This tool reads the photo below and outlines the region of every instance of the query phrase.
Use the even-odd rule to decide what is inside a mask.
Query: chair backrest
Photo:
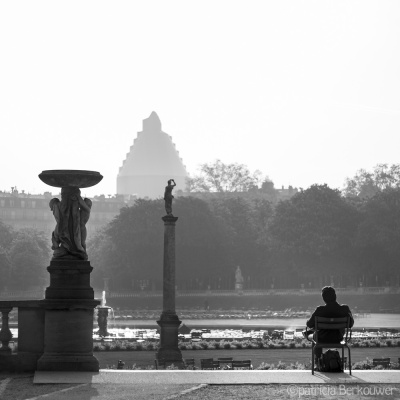
[[[225,362],[229,363],[233,361],[233,357],[224,357],[222,358],[218,358],[218,361],[220,362],[227,363]]]
[[[344,330],[344,335],[343,340],[347,343],[351,339],[350,316],[342,317],[331,318],[316,316],[315,319],[315,328],[318,342],[318,330]]]
[[[219,369],[220,366],[219,361],[216,361],[212,359],[201,359],[200,361],[201,365],[201,369]]]
[[[233,369],[238,368],[244,368],[251,369],[251,360],[241,360],[235,361],[236,360],[232,361],[232,367]]]
[[[184,359],[184,365],[187,367],[192,367],[194,370],[195,365],[195,361],[194,358],[190,358],[188,359]]]
[[[378,359],[373,359],[373,366],[378,366],[389,367],[391,358],[380,358]]]

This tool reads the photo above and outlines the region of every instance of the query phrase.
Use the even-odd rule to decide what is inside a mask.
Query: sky
[[[279,187],[290,185],[306,189],[309,185],[326,183],[333,188],[342,188],[346,179],[362,168],[370,170],[378,163],[400,163],[400,1],[371,1],[231,0],[173,1],[41,1],[0,1],[0,190],[11,190],[12,186],[30,193],[59,192],[39,181],[38,174],[45,169],[78,169],[98,171],[105,177],[98,185],[83,191],[86,196],[116,194],[116,175],[146,117],[154,110],[161,119],[163,131],[171,135],[189,174],[198,174],[199,165],[219,159],[224,162],[246,164],[251,171],[259,170]]]

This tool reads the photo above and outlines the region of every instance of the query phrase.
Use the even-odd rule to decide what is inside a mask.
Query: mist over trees
[[[360,169],[353,178],[347,178],[343,192],[346,197],[354,197],[365,198],[374,196],[377,193],[383,190],[393,188],[400,188],[400,164],[377,164],[374,168],[372,172],[367,171],[364,169]]]
[[[0,290],[26,290],[34,288],[44,288],[48,280],[48,274],[45,267],[49,265],[50,255],[51,240],[42,232],[31,229],[22,229],[16,232],[10,227],[0,221],[0,272],[1,276],[0,285]]]
[[[245,166],[236,164],[226,165],[217,160],[214,164],[204,164],[203,178],[202,196],[177,195],[173,204],[174,215],[178,216],[176,227],[176,282],[179,290],[234,289],[235,269],[240,265],[244,279],[244,287],[249,289],[320,287],[331,283],[338,287],[381,286],[399,286],[400,234],[400,165],[378,164],[371,173],[360,169],[355,177],[346,179],[346,188],[341,192],[326,185],[313,185],[305,190],[301,190],[288,199],[275,202],[273,183],[266,178],[260,188],[259,173],[251,174]],[[163,227],[164,201],[139,199],[133,206],[122,208],[117,216],[99,232],[89,237],[87,245],[89,258],[94,268],[92,275],[94,287],[103,287],[103,278],[109,278],[112,290],[149,290],[162,288]],[[47,266],[51,257],[51,239],[40,232],[30,229],[15,231],[0,220],[0,290],[26,290],[45,287],[48,282]],[[267,197],[254,196],[255,192],[268,193]]]
[[[240,265],[245,281],[245,289],[318,287],[333,283],[336,287],[354,286],[396,285],[399,279],[397,265],[400,254],[398,243],[400,238],[400,189],[387,188],[370,198],[362,199],[346,198],[341,192],[326,185],[314,185],[275,205],[267,200],[240,197],[212,196],[208,199],[181,196],[174,199],[173,214],[179,217],[176,226],[176,279],[178,290],[209,289],[233,289],[235,266]],[[133,206],[124,208],[105,230],[91,240],[87,250],[95,268],[93,276],[97,285],[101,285],[104,277],[111,278],[111,289],[116,290],[162,289],[163,223],[160,218],[165,214],[163,200],[155,200],[139,200]]]
[[[252,173],[249,170],[245,165],[236,163],[228,164],[223,163],[220,159],[212,163],[205,163],[200,165],[200,174],[186,179],[186,191],[191,192],[245,192],[254,187],[258,187],[261,182],[261,172],[257,170]]]

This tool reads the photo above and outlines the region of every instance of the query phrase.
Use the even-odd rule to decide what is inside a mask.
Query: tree
[[[292,276],[303,275],[316,276],[345,273],[354,262],[354,257],[352,245],[354,241],[360,217],[359,213],[355,207],[342,198],[339,191],[331,189],[326,185],[313,185],[309,189],[300,191],[289,200],[279,203],[276,208],[275,215],[270,230],[275,257],[275,265],[283,272]]]
[[[50,257],[50,240],[46,237],[44,233],[31,229],[22,229],[16,233],[10,247],[10,257],[11,267],[10,286],[19,289],[28,289],[34,286],[38,287],[43,287],[47,278],[46,266],[48,265]]]
[[[395,164],[391,165],[385,164],[377,164],[374,168],[372,172],[367,171],[363,169],[360,169],[353,178],[347,178],[343,192],[346,197],[351,197],[370,198],[380,191],[390,188],[400,188],[400,164]]]
[[[14,233],[11,227],[5,224],[0,220],[0,277],[1,275],[0,284],[0,289],[4,289],[8,284],[10,276],[11,266],[10,262],[9,249],[13,239]]]
[[[392,280],[394,276],[398,276],[398,267],[400,256],[400,188],[393,189],[389,188],[378,193],[366,202],[363,216],[363,220],[359,226],[356,243],[361,252],[360,256],[363,267],[363,272],[367,275],[373,275],[374,280],[379,275],[386,276],[385,280]]]
[[[9,226],[5,224],[0,219],[0,247],[4,249],[8,249],[14,237],[14,233],[12,228]]]
[[[253,173],[250,172],[246,165],[236,163],[226,164],[217,159],[214,163],[204,164],[200,165],[200,174],[191,178],[187,178],[186,185],[186,191],[191,192],[244,192],[254,187],[258,187],[261,177],[261,172],[257,170]]]

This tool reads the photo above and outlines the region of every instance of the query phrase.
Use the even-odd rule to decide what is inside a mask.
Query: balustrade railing
[[[37,361],[43,353],[44,347],[44,313],[43,300],[19,300],[11,301],[0,301],[1,322],[0,337],[1,344],[0,353],[0,370],[11,371],[31,371],[35,370]],[[10,329],[9,318],[10,313],[14,308],[18,308],[18,342],[17,351],[13,351],[9,343],[14,339]]]

